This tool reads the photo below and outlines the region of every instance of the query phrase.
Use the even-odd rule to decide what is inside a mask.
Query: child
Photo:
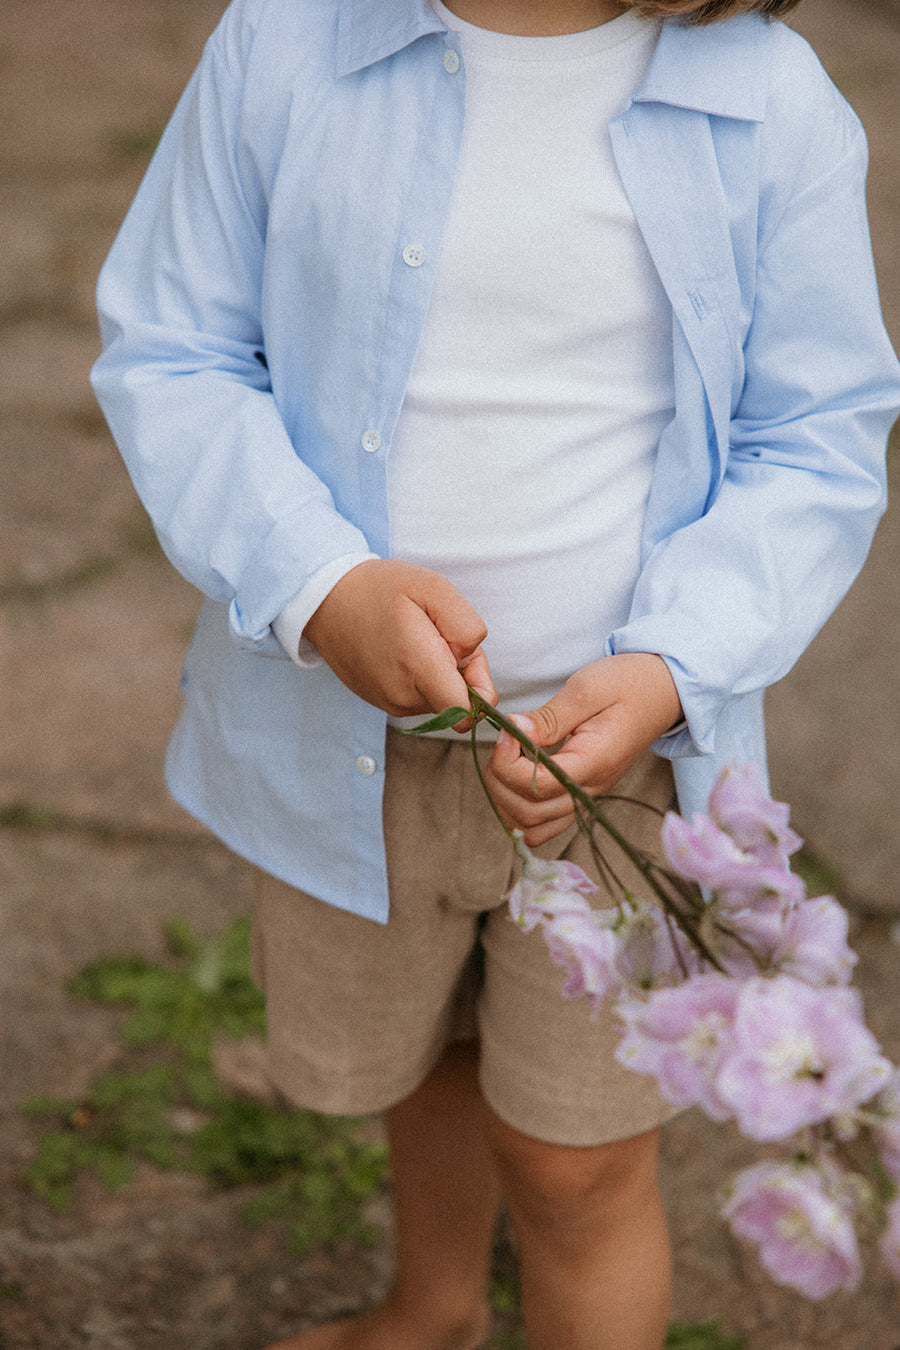
[[[500,1197],[515,1229],[531,1350],[660,1350],[667,1317],[670,1256],[655,1175],[657,1131],[666,1107],[612,1060],[613,1028],[559,997],[560,977],[537,938],[525,939],[502,915],[512,860],[457,738],[401,739],[396,722],[467,701],[466,681],[517,714],[583,786],[669,804],[674,773],[682,810],[698,809],[722,764],[763,758],[762,690],[789,670],[858,572],[883,504],[883,449],[900,400],[898,368],[881,323],[865,221],[863,132],[803,42],[772,18],[796,0],[450,0],[234,0],[180,104],[102,275],[99,296],[106,349],[93,374],[99,398],[169,557],[208,596],[186,666],[186,701],[167,764],[174,796],[260,869],[255,963],[268,997],[272,1075],[293,1101],[322,1111],[385,1111],[392,1153],[397,1235],[396,1282],[379,1308],[286,1341],[293,1350],[474,1350],[487,1334],[486,1271]],[[505,738],[483,748],[488,782],[504,818],[547,856],[580,856],[568,799]],[[626,827],[651,833],[633,810]]]

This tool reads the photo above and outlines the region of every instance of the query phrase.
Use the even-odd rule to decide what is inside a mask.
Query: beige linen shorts
[[[269,1068],[275,1086],[294,1104],[330,1114],[364,1114],[384,1110],[409,1094],[425,1079],[449,1042],[473,1038],[480,1042],[480,1085],[486,1101],[503,1120],[528,1136],[564,1145],[595,1145],[642,1133],[675,1113],[659,1097],[651,1079],[622,1068],[612,1057],[617,1039],[614,1020],[605,1008],[593,1019],[588,1000],[562,998],[563,971],[551,962],[540,933],[523,934],[510,920],[502,899],[518,872],[512,846],[491,811],[475,773],[468,740],[407,738],[389,729],[384,807],[391,909],[386,926],[334,908],[264,873],[258,873],[253,944],[254,976],[267,999]],[[615,790],[664,810],[673,803],[673,781],[670,763],[647,752]],[[632,840],[658,855],[660,817],[631,804],[610,803],[607,812]],[[538,850],[542,857],[569,857],[595,877],[585,839],[574,829]],[[624,878],[640,894],[634,873]]]

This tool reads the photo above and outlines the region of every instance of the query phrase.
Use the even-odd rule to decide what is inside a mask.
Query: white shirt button
[[[369,453],[373,453],[378,451],[381,445],[381,435],[376,429],[369,429],[364,434],[362,438],[362,445],[365,451]]]
[[[423,246],[416,244],[412,244],[406,246],[403,250],[403,260],[409,266],[415,268],[422,266],[426,258],[426,252]]]
[[[375,774],[377,767],[375,759],[368,755],[360,755],[356,761],[356,767],[359,772],[366,776],[371,776]]]
[[[460,68],[460,59],[456,51],[452,49],[448,49],[444,51],[443,60],[443,64],[446,71],[450,74],[454,74],[458,72]]]

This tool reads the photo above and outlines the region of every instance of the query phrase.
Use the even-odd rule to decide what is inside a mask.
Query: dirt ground
[[[31,1094],[77,1095],[116,1054],[116,1013],[66,998],[62,981],[89,960],[107,952],[159,953],[162,921],[179,914],[210,935],[248,909],[248,871],[167,800],[161,782],[162,751],[177,708],[178,668],[199,600],[156,550],[90,394],[86,375],[98,348],[92,302],[94,277],[146,164],[146,145],[162,125],[224,3],[217,0],[17,0],[4,6],[0,31],[0,604],[0,986],[5,1028],[0,1053],[0,1347],[18,1350],[248,1350],[359,1304],[382,1288],[389,1272],[389,1216],[386,1198],[374,1208],[386,1238],[379,1251],[291,1258],[273,1226],[249,1230],[237,1218],[240,1196],[208,1194],[198,1179],[142,1168],[133,1184],[114,1194],[86,1181],[63,1216],[53,1214],[22,1184],[37,1132],[18,1107]],[[894,1058],[900,1056],[898,873],[900,869],[898,715],[900,636],[894,579],[900,557],[897,513],[886,519],[864,576],[802,663],[770,696],[774,783],[817,853],[839,869],[851,905],[869,1019]],[[895,1350],[900,1342],[900,1294],[876,1273],[855,1296],[812,1306],[771,1286],[715,1218],[715,1192],[727,1170],[748,1156],[734,1136],[690,1113],[668,1128],[663,1171],[677,1254],[676,1316],[691,1323],[716,1315],[753,1350]],[[900,340],[900,250],[895,221],[900,202],[900,5],[889,0],[807,0],[795,18],[867,124],[872,148],[870,207],[888,328]],[[23,803],[40,829],[13,828]]]

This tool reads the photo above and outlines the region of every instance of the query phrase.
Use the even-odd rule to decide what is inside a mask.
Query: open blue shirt
[[[171,792],[240,854],[322,899],[383,922],[389,908],[381,820],[385,716],[346,690],[325,666],[303,670],[286,658],[269,625],[316,570],[349,553],[389,554],[385,463],[426,312],[454,177],[465,111],[465,69],[458,43],[423,0],[235,0],[215,33],[166,133],[99,280],[104,352],[94,370],[95,389],[142,498],[173,564],[208,596],[186,666],[186,702],[167,760]],[[606,652],[659,652],[677,682],[688,725],[654,747],[674,760],[682,810],[700,809],[722,764],[765,759],[761,691],[786,673],[836,605],[862,565],[884,502],[884,446],[900,402],[900,370],[881,322],[864,206],[865,140],[857,120],[801,39],[782,25],[746,16],[700,28],[666,22],[647,76],[610,128],[615,156],[634,213],[672,305],[676,414],[660,441],[645,526],[642,569],[628,623],[608,636]]]

